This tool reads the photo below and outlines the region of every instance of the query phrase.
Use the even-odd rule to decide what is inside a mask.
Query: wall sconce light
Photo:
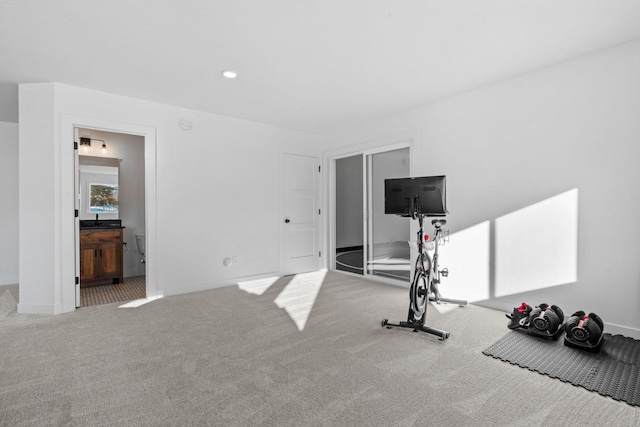
[[[91,150],[91,143],[92,139],[87,137],[80,137],[80,150],[81,150],[83,154],[88,154]],[[106,144],[104,140],[97,139],[93,139],[93,141],[97,141],[102,142],[100,153],[104,155],[108,153],[108,150]]]
[[[90,150],[91,145],[91,141],[90,138],[82,137],[80,137],[80,149],[81,149],[83,153],[88,153]]]

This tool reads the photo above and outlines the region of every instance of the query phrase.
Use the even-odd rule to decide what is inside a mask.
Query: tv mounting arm
[[[417,201],[419,198],[418,194],[413,196],[408,196],[405,198],[409,199],[410,209],[410,217],[414,220],[416,220],[420,214],[418,211],[419,211],[419,203],[418,205]]]

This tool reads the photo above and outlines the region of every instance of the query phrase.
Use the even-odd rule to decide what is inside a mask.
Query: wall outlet
[[[238,258],[237,256],[233,256],[232,259],[232,264],[235,265],[238,263]]]

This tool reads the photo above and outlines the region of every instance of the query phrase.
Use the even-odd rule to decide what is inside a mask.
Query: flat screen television
[[[392,214],[414,218],[420,214],[424,216],[446,216],[448,213],[446,206],[446,176],[431,176],[427,177],[385,179],[385,214]]]

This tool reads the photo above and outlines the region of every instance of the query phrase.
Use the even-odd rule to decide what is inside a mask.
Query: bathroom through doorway
[[[82,127],[74,128],[78,145],[75,180],[78,224],[76,232],[77,261],[79,282],[76,288],[76,307],[95,305],[116,302],[124,302],[147,297],[146,274],[145,165],[145,136]]]

